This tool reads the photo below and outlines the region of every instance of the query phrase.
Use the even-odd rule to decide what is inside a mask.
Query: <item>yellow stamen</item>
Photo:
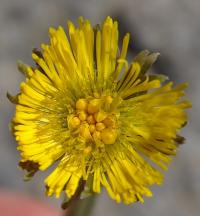
[[[99,122],[103,121],[107,116],[107,115],[104,111],[100,111],[96,113],[95,114],[94,116],[96,121]]]
[[[93,135],[92,136],[96,141],[96,139],[101,140],[101,133],[98,131],[94,131]]]
[[[102,123],[100,122],[96,124],[96,130],[99,131],[103,131],[101,130],[105,129],[105,125]]]
[[[86,99],[79,99],[76,103],[76,109],[81,110],[85,110],[83,111],[87,110],[87,103]]]
[[[79,131],[81,136],[85,138],[86,139],[91,139],[92,138],[89,130],[89,126],[88,128],[86,124],[83,125],[81,125]]]
[[[106,144],[113,144],[115,141],[117,137],[117,135],[116,130],[109,128],[104,129],[101,133],[101,137],[102,141]]]
[[[94,124],[90,124],[89,127],[90,134],[91,133],[93,133],[94,132],[96,128]]]
[[[87,118],[87,122],[90,124],[95,124],[96,121],[95,120],[93,115],[89,115]]]
[[[73,128],[77,128],[80,124],[80,119],[77,117],[73,117],[70,122],[70,126]]]
[[[93,114],[99,111],[100,107],[100,99],[94,99],[89,102],[87,110],[89,114]]]
[[[113,127],[115,123],[114,124],[114,120],[110,117],[108,117],[104,119],[103,122],[104,123],[106,127]]]
[[[85,121],[87,118],[87,114],[83,111],[81,112],[80,112],[78,116],[81,121]]]

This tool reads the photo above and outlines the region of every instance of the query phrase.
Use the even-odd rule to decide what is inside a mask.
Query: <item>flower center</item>
[[[112,103],[113,99],[111,96],[105,96],[101,98],[80,99],[76,102],[76,106],[75,113],[69,122],[69,126],[72,130],[77,131],[78,131],[79,135],[88,141],[93,141],[97,144],[99,143],[108,145],[111,144],[115,143],[117,137],[116,120],[116,115],[111,112],[110,111],[110,107]],[[89,146],[85,149],[86,153],[90,151],[91,151],[91,147]]]

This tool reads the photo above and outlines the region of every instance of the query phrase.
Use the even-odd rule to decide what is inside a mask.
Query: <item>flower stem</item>
[[[94,205],[95,197],[94,195],[90,197],[84,199],[80,199],[80,196],[84,188],[85,182],[81,180],[79,184],[79,186],[76,192],[72,198],[67,202],[65,202],[62,204],[62,208],[65,209],[64,214],[63,216],[89,216],[91,212],[93,205]]]
[[[94,196],[91,196],[91,197],[83,199],[79,199],[70,204],[66,210],[65,209],[64,216],[89,216],[91,212],[93,205],[94,207],[94,203],[95,199]]]

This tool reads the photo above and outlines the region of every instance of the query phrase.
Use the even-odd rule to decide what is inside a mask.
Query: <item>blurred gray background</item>
[[[144,204],[135,204],[128,206],[121,204],[117,204],[107,197],[106,193],[99,195],[94,209],[91,216],[100,216],[104,215],[115,216],[127,215],[140,216],[195,216],[200,215],[200,147],[199,143],[200,137],[199,120],[200,102],[199,98],[200,88],[200,23],[200,0],[120,0],[48,0],[0,0],[0,120],[0,188],[5,188],[16,191],[21,191],[37,198],[58,206],[61,200],[55,201],[55,199],[46,199],[44,195],[43,179],[47,174],[39,173],[31,182],[25,183],[22,180],[23,172],[17,168],[17,163],[19,159],[19,155],[16,149],[16,144],[8,129],[8,124],[12,117],[14,111],[14,107],[6,98],[6,92],[8,91],[13,94],[17,93],[19,84],[23,79],[22,75],[17,72],[16,61],[20,59],[27,63],[32,64],[31,55],[32,48],[39,47],[42,42],[48,42],[48,28],[52,26],[56,27],[60,25],[66,26],[66,21],[69,19],[75,22],[80,15],[92,20],[93,24],[99,23],[108,15],[119,20],[120,29],[122,33],[131,32],[131,37],[130,56],[143,49],[147,49],[160,52],[161,56],[155,66],[155,71],[166,74],[177,83],[184,81],[188,81],[190,85],[187,91],[189,97],[193,104],[193,108],[189,110],[190,121],[186,128],[183,130],[182,135],[186,137],[186,144],[179,149],[179,154],[175,159],[166,175],[165,181],[163,187],[153,187],[154,195],[152,199],[146,199]]]

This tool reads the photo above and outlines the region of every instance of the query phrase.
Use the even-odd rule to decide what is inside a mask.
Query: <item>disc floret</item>
[[[101,142],[101,144],[106,145],[114,144],[117,138],[117,130],[116,115],[109,110],[105,110],[105,106],[107,109],[111,104],[114,99],[110,96],[105,96],[100,98],[94,98],[92,97],[88,99],[81,98],[76,101],[75,106],[75,111],[73,116],[69,122],[69,127],[72,133],[77,132],[80,137],[85,139],[87,143],[97,143]],[[87,146],[84,150],[85,153],[90,153],[92,149],[92,144],[91,146]]]

